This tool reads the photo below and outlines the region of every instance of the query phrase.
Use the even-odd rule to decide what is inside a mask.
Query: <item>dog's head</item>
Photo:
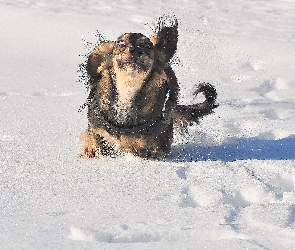
[[[95,78],[104,71],[111,68],[122,73],[126,71],[125,73],[139,73],[148,74],[155,65],[155,68],[166,67],[173,56],[177,48],[178,33],[177,30],[178,24],[176,19],[166,17],[162,17],[159,21],[156,34],[149,38],[140,33],[127,33],[122,35],[115,41],[108,41],[100,43],[89,57],[87,63],[87,72],[91,78]],[[165,21],[169,23],[166,25]]]
[[[146,72],[150,70],[153,66],[155,58],[154,47],[150,39],[140,33],[126,33],[118,38],[114,45],[113,54],[113,64],[115,69],[132,71],[135,70],[139,72]]]

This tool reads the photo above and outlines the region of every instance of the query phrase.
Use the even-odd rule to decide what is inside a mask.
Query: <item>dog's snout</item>
[[[140,46],[131,46],[129,49],[130,53],[134,56],[140,56],[142,55],[144,51],[143,50]]]

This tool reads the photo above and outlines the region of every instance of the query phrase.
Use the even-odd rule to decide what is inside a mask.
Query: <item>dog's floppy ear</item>
[[[155,48],[159,58],[162,63],[168,63],[175,53],[177,48],[178,34],[178,22],[175,16],[174,16],[165,15],[159,18],[158,17],[157,23],[156,34],[152,36],[150,40],[151,40],[154,45]]]
[[[102,71],[107,68],[110,67],[112,54],[115,42],[101,42],[94,50],[90,55],[88,58],[87,66],[87,70],[89,74],[91,77],[95,77],[97,75]]]

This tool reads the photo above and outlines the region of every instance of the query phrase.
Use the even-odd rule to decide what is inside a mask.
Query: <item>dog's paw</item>
[[[98,158],[102,155],[101,153],[101,149],[97,141],[96,137],[92,132],[88,131],[84,131],[81,135],[81,138],[84,143],[84,154],[82,154],[81,153],[80,158]]]
[[[86,149],[85,149],[83,154],[79,154],[78,157],[83,159],[92,158],[100,158],[102,155],[99,150],[91,149],[92,150]]]

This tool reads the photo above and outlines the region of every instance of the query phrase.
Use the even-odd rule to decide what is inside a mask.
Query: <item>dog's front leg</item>
[[[87,130],[82,133],[81,138],[84,143],[84,154],[81,155],[82,158],[87,158],[100,157],[102,154],[101,148],[98,142],[96,135],[92,132],[88,130]]]

